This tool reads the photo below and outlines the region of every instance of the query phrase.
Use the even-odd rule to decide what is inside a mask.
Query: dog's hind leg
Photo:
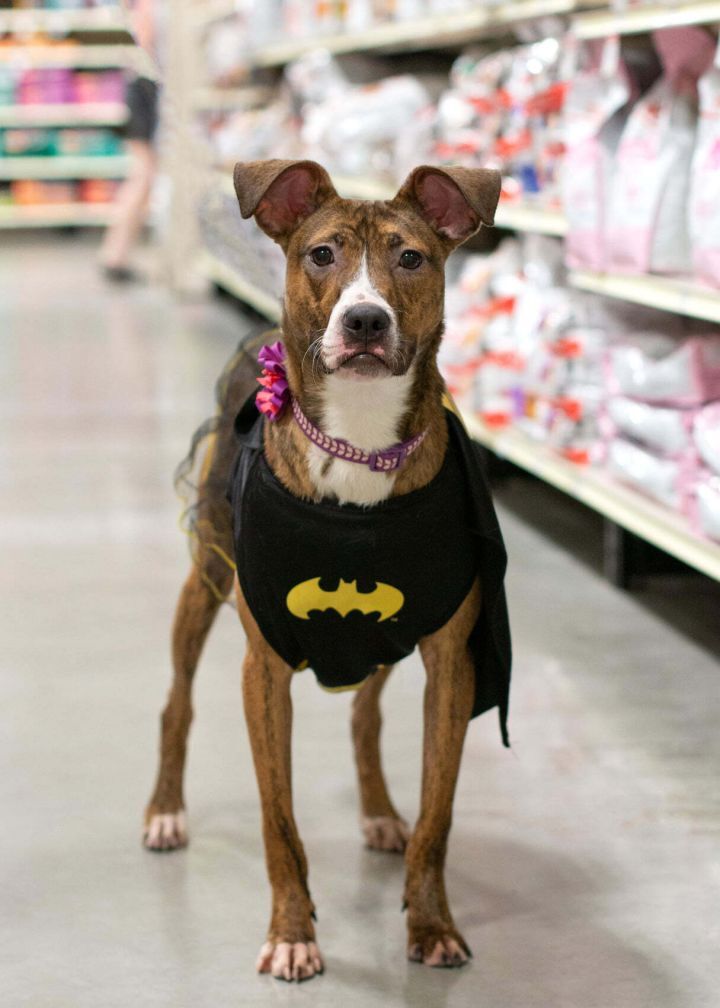
[[[187,740],[192,717],[191,693],[193,678],[205,640],[225,595],[229,594],[232,586],[233,571],[219,560],[199,565],[194,564],[181,592],[176,611],[172,636],[172,651],[174,675],[169,697],[161,718],[160,763],[156,785],[145,814],[144,845],[150,850],[165,851],[184,846],[188,842],[183,793],[183,780]]]
[[[360,824],[367,846],[372,849],[400,852],[404,851],[410,834],[407,822],[399,816],[390,798],[382,769],[380,747],[381,714],[379,701],[381,693],[393,666],[383,666],[367,679],[355,695],[352,712],[352,733],[360,796]]]

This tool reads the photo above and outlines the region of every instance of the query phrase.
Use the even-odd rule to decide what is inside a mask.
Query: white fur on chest
[[[399,424],[407,408],[412,381],[412,367],[405,375],[380,378],[368,381],[357,381],[331,374],[326,378],[324,390],[324,407],[320,423],[323,432],[335,438],[341,438],[367,452],[385,450],[399,441]],[[367,466],[334,458],[313,445],[308,444],[308,463],[310,477],[320,496],[334,496],[342,503],[354,503],[360,505],[371,505],[386,499],[392,493],[396,475],[372,472]]]

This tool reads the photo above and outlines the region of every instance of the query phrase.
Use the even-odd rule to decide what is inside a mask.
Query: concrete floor
[[[360,841],[347,725],[349,698],[325,695],[308,675],[296,677],[295,800],[309,858],[327,974],[296,988],[252,972],[269,914],[256,793],[242,715],[239,678],[243,639],[232,610],[223,611],[200,668],[187,788],[192,841],[188,851],[158,857],[140,847],[140,819],[154,774],[158,715],[169,680],[168,633],[177,590],[188,564],[170,477],[193,429],[211,410],[213,380],[247,322],[222,302],[179,305],[160,289],[106,290],[94,273],[91,246],[78,240],[3,237],[0,252],[0,443],[2,707],[0,991],[7,1008],[186,1008],[287,1004],[449,1008],[718,1008],[719,984],[720,721],[718,587],[700,579],[658,582],[631,596],[615,590],[599,577],[599,522],[589,513],[542,486],[511,479],[498,493],[510,556],[509,593],[517,656],[511,722],[514,750],[502,750],[493,713],[471,724],[458,794],[447,874],[454,914],[476,957],[463,971],[433,971],[405,961],[401,858],[365,851]],[[411,819],[418,804],[421,670],[411,659],[397,670],[387,690],[385,749],[396,804]]]

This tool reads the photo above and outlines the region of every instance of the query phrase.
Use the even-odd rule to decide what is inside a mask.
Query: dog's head
[[[500,174],[486,169],[419,167],[413,170],[393,200],[374,202],[340,199],[326,171],[316,162],[271,160],[236,164],[234,180],[242,216],[255,218],[262,230],[281,245],[287,256],[284,333],[289,356],[308,376],[331,373],[350,379],[376,379],[405,373],[422,352],[436,349],[442,327],[444,304],[444,263],[450,252],[484,225],[492,225],[500,190]]]

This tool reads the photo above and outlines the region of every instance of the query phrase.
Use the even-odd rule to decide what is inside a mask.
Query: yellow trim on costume
[[[349,691],[356,691],[361,688],[365,681],[366,680],[362,680],[356,684],[334,687],[329,687],[318,682],[318,685],[325,691],[329,693],[337,693]]]
[[[464,425],[463,418],[459,409],[452,396],[446,388],[442,397],[442,405],[456,416]]]
[[[223,559],[223,560],[233,571],[237,570],[236,564],[225,552],[221,547],[213,543],[207,547],[212,550]]]
[[[220,592],[214,583],[204,572],[198,564],[196,564],[202,581],[211,591],[219,603],[224,603],[230,595],[228,594],[227,596]]]

